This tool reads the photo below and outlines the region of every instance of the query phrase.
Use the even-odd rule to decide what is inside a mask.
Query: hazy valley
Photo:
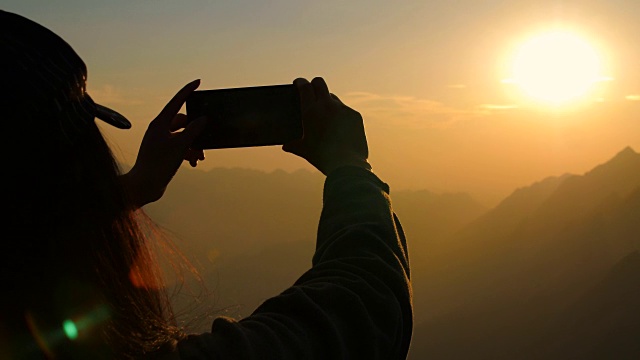
[[[408,237],[414,290],[415,328],[410,359],[567,359],[638,358],[640,354],[640,193],[640,154],[627,147],[607,162],[582,175],[567,175],[546,178],[518,189],[492,209],[487,209],[467,194],[438,194],[427,191],[395,191],[390,183],[393,204]],[[208,293],[200,294],[197,301],[187,292],[175,299],[182,320],[205,314],[189,325],[192,331],[206,331],[214,315],[246,316],[263,300],[282,291],[309,267],[314,248],[315,233],[322,202],[323,177],[319,173],[278,171],[267,173],[252,170],[219,168],[210,171],[186,170],[179,172],[163,200],[146,208],[148,214],[171,233],[179,247],[197,265]],[[197,294],[201,289],[190,277],[186,281]]]

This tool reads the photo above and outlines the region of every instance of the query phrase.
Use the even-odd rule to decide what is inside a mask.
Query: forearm
[[[219,359],[404,359],[407,355],[412,329],[412,305],[406,244],[401,227],[391,208],[388,196],[388,187],[368,170],[352,167],[343,167],[330,174],[325,183],[324,204],[318,231],[318,240],[312,268],[300,277],[293,286],[277,296],[267,300],[250,316],[238,322],[228,319],[219,319],[214,322],[211,333],[191,337],[181,345],[181,358],[188,359],[220,358]]]
[[[313,260],[313,272],[327,274],[326,281],[352,291],[361,291],[358,295],[361,306],[367,313],[373,323],[367,324],[390,336],[396,336],[396,342],[391,341],[387,344],[390,348],[384,349],[385,344],[379,343],[381,355],[392,356],[403,359],[408,349],[412,330],[412,300],[409,264],[406,241],[401,225],[391,206],[388,186],[372,173],[358,168],[345,167],[337,170],[327,178],[324,191],[324,204],[319,227],[317,247]],[[320,278],[309,282],[324,281]]]
[[[371,172],[361,168],[347,166],[339,169],[334,172],[326,179],[323,200],[323,209],[318,230],[318,236],[316,253],[314,257],[314,265],[321,263],[325,258],[342,257],[333,253],[335,245],[352,248],[354,254],[360,254],[371,246],[386,246],[388,251],[377,251],[375,255],[394,256],[405,276],[409,279],[409,267],[406,240],[399,222],[392,209],[389,194],[389,187]],[[357,248],[353,248],[354,243],[341,239],[348,234],[359,235],[363,239],[370,239],[372,244],[366,243]],[[385,257],[385,262],[389,261],[395,264],[391,259]]]

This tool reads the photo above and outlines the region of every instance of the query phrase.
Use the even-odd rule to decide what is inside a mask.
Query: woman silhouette
[[[2,122],[5,129],[4,167],[5,231],[0,256],[3,303],[0,309],[0,356],[4,359],[123,359],[144,358],[195,359],[402,359],[407,355],[412,329],[412,312],[408,257],[403,232],[390,204],[387,185],[373,174],[368,162],[368,148],[361,116],[330,93],[323,78],[294,80],[300,93],[305,137],[283,146],[284,150],[304,158],[326,175],[324,205],[318,231],[317,247],[312,266],[291,288],[263,303],[252,315],[238,321],[225,318],[215,319],[210,333],[186,334],[176,325],[158,268],[148,244],[153,240],[141,221],[141,207],[160,198],[184,159],[194,166],[204,158],[202,150],[190,148],[193,139],[202,131],[208,119],[202,118],[187,124],[185,115],[178,113],[189,94],[199,86],[198,80],[184,86],[150,124],[144,136],[135,165],[128,173],[122,174],[94,119],[99,119],[119,128],[130,128],[130,123],[121,115],[94,102],[86,91],[87,70],[82,60],[65,41],[46,28],[19,15],[0,11],[0,44],[2,56]]]

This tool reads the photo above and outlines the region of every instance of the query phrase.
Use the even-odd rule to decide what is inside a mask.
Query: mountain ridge
[[[637,152],[626,148],[607,161],[580,175],[570,174],[549,177],[517,189],[492,209],[483,208],[467,194],[439,194],[425,190],[399,190],[392,193],[393,205],[403,224],[409,243],[413,280],[416,329],[410,359],[490,358],[495,359],[535,359],[531,346],[551,330],[550,325],[569,318],[575,310],[582,299],[607,300],[597,284],[609,282],[607,275],[624,256],[640,249],[640,182]],[[215,284],[218,305],[225,310],[224,315],[239,317],[248,315],[261,301],[280,292],[309,265],[321,204],[323,176],[307,171],[289,172],[278,170],[269,173],[257,170],[237,168],[216,168],[205,172],[179,172],[166,197],[149,212],[189,241],[188,253],[199,259],[206,267],[202,273],[207,283]],[[570,339],[573,350],[589,333]],[[560,359],[550,346],[544,350],[549,359]],[[197,331],[208,331],[207,323]],[[225,241],[231,245],[218,246]]]
[[[421,341],[412,351],[411,359],[489,358],[494,359],[565,359],[548,352],[546,357],[535,357],[530,344],[553,328],[553,319],[565,319],[564,309],[575,304],[600,282],[606,281],[606,275],[622,257],[640,249],[640,156],[631,149],[624,149],[608,161],[581,175],[566,175],[562,178],[548,178],[531,186],[516,190],[512,196],[462,230],[450,240],[451,246],[431,257],[434,263],[422,266],[421,272],[413,277],[416,309],[423,305],[428,313],[417,312],[416,335]],[[568,346],[577,351],[588,334],[572,339]],[[640,330],[628,330],[632,336],[640,337]],[[602,334],[589,338],[592,342],[606,335]],[[640,307],[631,309],[635,317],[640,311]],[[592,297],[605,296],[599,293]],[[464,343],[465,347],[455,346]]]

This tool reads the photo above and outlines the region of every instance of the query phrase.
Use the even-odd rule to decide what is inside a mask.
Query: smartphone
[[[213,149],[281,145],[293,140],[301,138],[303,133],[299,94],[296,87],[292,84],[276,85],[194,91],[188,98],[186,102],[187,120],[191,121],[203,115],[208,116],[210,120],[205,130],[194,142],[192,146],[198,149]]]

